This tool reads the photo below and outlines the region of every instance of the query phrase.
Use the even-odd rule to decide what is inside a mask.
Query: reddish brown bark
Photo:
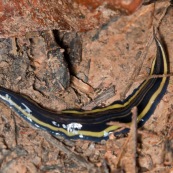
[[[129,14],[133,13],[141,4],[143,0],[84,0],[86,1],[80,0],[75,0],[71,1],[67,0],[27,0],[29,1],[23,0],[0,0],[0,37],[4,37],[22,35],[29,31],[35,31],[52,29],[65,30],[85,31],[99,26],[106,22],[111,17],[116,14],[115,9],[119,9]],[[112,11],[111,13],[105,13],[106,8]]]
[[[143,0],[84,0],[86,1],[80,0],[73,0],[75,1],[79,4],[82,4],[88,8],[93,10],[94,9],[95,9],[100,6],[104,4],[109,8],[112,9],[118,9],[125,12],[125,13],[130,14],[137,10],[140,6],[142,4]]]

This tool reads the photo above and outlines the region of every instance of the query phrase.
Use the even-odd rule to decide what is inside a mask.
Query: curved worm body
[[[6,89],[0,87],[0,99],[20,116],[33,125],[38,128],[43,129],[55,135],[61,135],[66,138],[73,139],[81,139],[95,141],[100,141],[104,139],[108,139],[109,134],[117,130],[121,126],[111,125],[106,124],[111,121],[116,121],[130,124],[132,117],[131,109],[136,106],[138,110],[138,127],[141,127],[148,119],[152,114],[158,104],[164,95],[168,85],[169,79],[168,77],[163,77],[161,78],[151,78],[146,80],[142,82],[138,88],[134,90],[132,94],[123,101],[116,101],[112,104],[106,107],[102,108],[96,108],[90,111],[76,110],[66,110],[59,112],[53,112],[45,109],[36,104],[29,100],[25,97],[21,95]],[[157,47],[157,54],[152,64],[150,75],[164,74],[168,74],[169,71],[167,58],[164,50],[161,44],[157,38],[155,38],[156,43]]]

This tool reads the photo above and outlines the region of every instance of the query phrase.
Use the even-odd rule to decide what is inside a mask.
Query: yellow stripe
[[[162,81],[158,89],[157,90],[150,99],[148,103],[145,108],[138,117],[138,121],[139,121],[144,117],[151,107],[151,106],[155,100],[158,95],[159,95],[162,90],[167,79],[167,77],[162,77]],[[157,41],[161,49],[162,54],[164,63],[164,74],[167,74],[168,73],[168,69],[166,57],[165,53],[162,46],[158,40]]]
[[[21,112],[22,112],[22,114],[26,116],[26,118],[32,119],[31,120],[38,125],[42,125],[40,126],[45,127],[51,129],[53,131],[58,132],[56,133],[61,132],[67,135],[68,136],[73,137],[71,136],[76,136],[76,134],[72,132],[69,132],[63,128],[59,128],[51,125],[47,123],[45,123],[39,120],[34,116],[33,115],[28,113],[19,106],[9,98],[4,97],[4,101],[5,100],[9,101],[8,99],[10,99],[10,102],[15,108]],[[82,134],[80,135],[95,137],[100,137],[104,136],[105,133],[110,133],[108,132],[116,130],[120,127],[118,126],[109,126],[109,127],[103,130],[104,131],[96,132],[88,131],[78,130],[77,133],[78,135]]]
[[[146,84],[148,81],[147,79],[142,85],[138,91],[126,102],[123,104],[116,104],[108,106],[104,108],[99,108],[91,110],[82,111],[72,110],[63,110],[62,113],[78,114],[80,115],[80,114],[82,115],[83,114],[96,113],[105,111],[118,108],[123,108],[130,104],[130,103],[138,94],[143,88]],[[167,67],[166,59],[165,59],[166,57],[163,49],[161,44],[160,43],[157,38],[155,38],[161,49],[162,53],[164,57],[164,69],[168,68]],[[156,57],[153,61],[150,73],[150,75],[152,75],[154,70],[154,66],[156,61]],[[165,73],[164,71],[164,74],[167,74],[167,69]]]
[[[67,136],[72,137],[78,135],[83,135],[89,137],[104,137],[104,135],[108,135],[109,132],[117,130],[117,129],[121,127],[117,125],[110,126],[99,132],[95,132],[83,130],[76,130],[76,132],[75,133],[67,130],[67,129],[61,127],[61,128],[52,125],[42,121],[37,118],[36,119],[37,115],[32,115],[32,113],[33,112],[29,113],[25,110],[8,97],[0,95],[2,99],[6,101],[16,109],[19,114],[20,114],[29,120],[31,120],[34,122],[31,122],[37,126],[42,126],[43,128],[47,128],[51,130],[56,133],[61,132]],[[118,108],[123,108],[129,105],[130,107],[130,103],[138,96],[142,89],[146,89],[147,91],[151,88],[146,88],[144,87],[150,79],[149,79],[145,81],[131,98],[123,104],[116,104],[108,106],[104,108],[100,108],[92,110],[87,111],[83,111],[69,110],[65,110],[61,112],[63,113],[82,114],[96,113]],[[164,87],[165,83],[167,79],[166,77],[163,77],[159,87],[153,94],[145,107],[138,117],[138,122],[147,114],[157,97],[161,92]],[[156,39],[157,42],[161,50],[164,66],[164,74],[168,74],[168,67],[165,53],[164,52],[163,48],[159,41]],[[150,74],[151,76],[154,72],[154,69],[156,61],[157,56],[153,61]],[[97,124],[101,123],[101,121],[97,122],[93,122],[92,125]],[[128,115],[124,114],[120,117],[125,117]],[[71,123],[71,119],[69,119],[69,123]],[[111,121],[111,117],[110,119],[106,121]],[[128,126],[131,123],[127,123]],[[62,125],[61,121],[59,123]],[[87,125],[87,121],[86,119],[86,123]],[[81,125],[85,125],[84,123]],[[58,115],[61,116],[63,115]],[[106,120],[105,118],[104,121]]]

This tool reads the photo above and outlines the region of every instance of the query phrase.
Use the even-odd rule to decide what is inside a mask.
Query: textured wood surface
[[[87,1],[79,0],[75,0],[71,1],[67,0],[32,0],[27,1],[23,0],[11,0],[3,1],[5,0],[0,0],[0,38],[5,37],[25,35],[26,32],[33,31],[39,31],[53,29],[62,30],[85,31],[98,27],[102,25],[116,15],[117,15],[117,9],[122,11],[123,13],[130,14],[134,12],[141,4],[143,0],[85,0]]]

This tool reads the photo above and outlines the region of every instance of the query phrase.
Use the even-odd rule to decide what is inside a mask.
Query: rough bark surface
[[[141,4],[143,0],[113,0],[115,1],[109,0],[89,0],[85,1],[75,0],[31,0],[27,1],[23,0],[17,1],[19,0],[0,0],[0,37],[18,36],[23,35],[27,32],[32,31],[40,31],[52,29],[62,30],[85,31],[95,28],[100,26],[109,20],[113,16],[117,15],[117,9],[119,9],[126,13],[133,13]]]
[[[68,14],[64,14],[66,20],[59,21],[59,24],[55,25],[52,15],[57,7],[52,6],[52,12],[48,7],[48,2],[53,4],[59,3],[62,8],[66,1],[41,0],[29,1],[20,1],[18,7],[17,1],[11,0],[2,2],[8,6],[0,7],[8,9],[11,16],[8,18],[5,14],[1,13],[1,36],[14,36],[16,37],[0,38],[0,86],[24,95],[47,109],[56,110],[86,108],[91,109],[96,106],[103,106],[108,105],[129,95],[142,81],[148,77],[152,62],[156,54],[156,48],[155,43],[150,41],[153,34],[153,26],[158,26],[160,38],[165,45],[169,59],[170,69],[172,75],[173,69],[173,29],[173,9],[170,5],[170,1],[158,1],[154,4],[143,6],[133,14],[129,16],[121,16],[117,14],[112,18],[108,17],[107,20],[99,21],[100,17],[94,19],[93,14],[96,14],[97,5],[91,8],[86,8],[84,3],[79,9],[77,5],[70,9],[69,19]],[[167,91],[151,117],[141,129],[136,129],[134,124],[131,134],[117,138],[110,136],[110,140],[99,143],[79,140],[75,141],[60,138],[56,138],[47,133],[32,126],[15,113],[7,106],[0,101],[0,173],[99,173],[131,172],[172,173],[173,169],[173,101],[172,97],[173,89],[173,78],[171,76]],[[76,8],[83,13],[91,10],[90,17],[87,16],[88,22],[82,22],[89,25],[78,25],[77,21],[86,21],[82,17],[76,18],[72,9]],[[64,12],[65,5],[56,16],[57,22]],[[104,9],[102,14],[110,14],[110,9]],[[86,32],[76,32],[74,29],[78,30],[85,30],[95,28]],[[31,14],[30,4],[35,7]],[[39,16],[40,12],[45,12],[44,16]],[[44,30],[55,26],[54,30]],[[27,28],[36,32],[26,32]],[[61,29],[68,30],[72,29],[74,31],[60,31]],[[33,13],[36,18],[32,18]]]

